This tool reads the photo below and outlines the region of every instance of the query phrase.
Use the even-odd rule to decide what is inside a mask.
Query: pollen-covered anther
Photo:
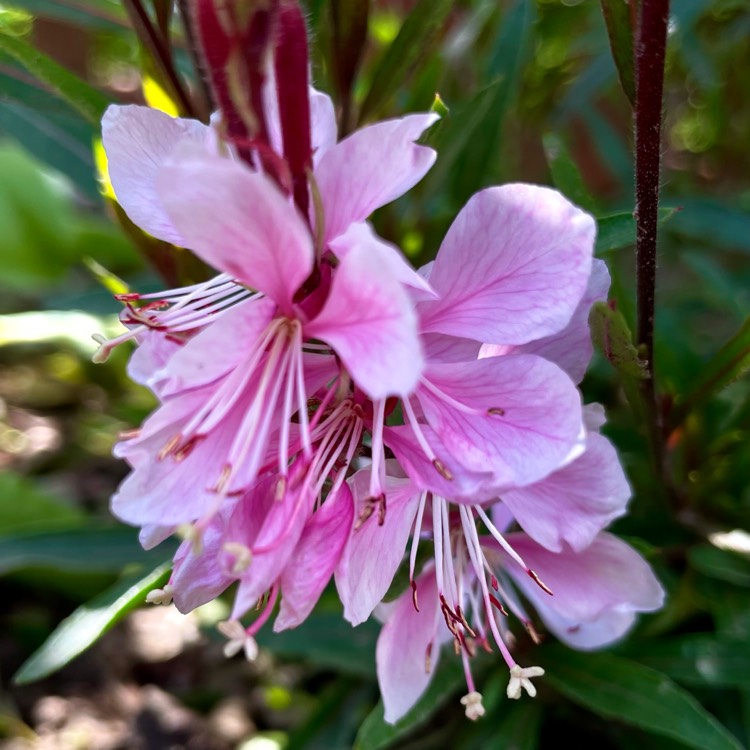
[[[282,501],[286,493],[288,484],[286,476],[280,476],[275,485],[274,490],[274,500],[278,502]]]
[[[192,548],[192,553],[197,556],[201,554],[203,550],[202,533],[195,525],[186,523],[179,526],[176,531],[177,535],[182,539],[190,543]]]
[[[539,645],[542,641],[542,638],[535,628],[532,622],[527,621],[523,623],[525,628],[526,629],[535,645]]]
[[[245,545],[239,542],[225,542],[222,546],[223,550],[234,557],[234,561],[231,570],[232,574],[239,576],[248,569],[252,561],[252,550]]]
[[[168,605],[172,602],[174,590],[171,585],[167,584],[163,588],[156,588],[149,592],[146,597],[146,602],[150,604],[161,605]]]
[[[539,677],[545,675],[545,671],[542,667],[535,666],[523,668],[516,664],[510,671],[511,676],[507,688],[507,697],[510,699],[519,699],[524,689],[530,697],[535,697],[537,692],[535,687],[531,681],[531,678]]]
[[[487,414],[489,415],[504,416],[506,412],[503,408],[497,407],[494,407],[487,409]]]
[[[552,590],[541,580],[535,571],[528,568],[527,573],[541,589],[551,596],[554,595]]]
[[[226,658],[231,658],[243,650],[247,661],[253,661],[257,658],[258,652],[258,647],[254,638],[249,634],[238,620],[230,620],[218,623],[217,628],[221,634],[225,636],[228,640],[224,647],[223,652]]]
[[[449,469],[436,457],[432,462],[434,467],[446,480],[451,481],[453,478],[453,476]]]
[[[418,600],[417,587],[416,581],[411,580],[410,584],[412,591],[412,599],[414,608],[416,612],[419,612]]]
[[[482,694],[476,691],[472,691],[460,699],[461,704],[465,707],[465,714],[468,719],[475,721],[486,713],[482,701]]]
[[[164,460],[178,448],[182,440],[182,435],[178,433],[168,440],[167,442],[158,453],[157,458],[160,461]]]

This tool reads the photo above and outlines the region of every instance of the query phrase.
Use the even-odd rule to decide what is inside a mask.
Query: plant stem
[[[655,304],[656,259],[660,178],[662,105],[665,54],[670,0],[641,0],[636,46],[635,156],[636,186],[636,212],[637,342],[642,347],[647,364],[647,376],[642,386],[648,414],[648,428],[655,464],[663,477],[663,437],[655,394],[653,337]]]

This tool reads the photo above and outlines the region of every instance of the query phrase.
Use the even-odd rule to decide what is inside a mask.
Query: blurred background
[[[0,605],[0,747],[94,750],[361,748],[545,748],[569,744],[584,748],[742,748],[750,739],[750,384],[740,376],[750,367],[750,11],[746,0],[674,0],[667,55],[655,371],[668,430],[667,482],[654,477],[643,431],[626,398],[628,376],[598,354],[583,387],[587,400],[606,404],[609,426],[635,492],[630,514],[613,528],[646,555],[670,594],[664,611],[642,619],[631,637],[605,654],[577,654],[548,640],[533,658],[548,669],[537,700],[508,704],[503,695],[507,673],[490,656],[479,667],[488,716],[472,725],[462,715],[462,671],[448,658],[424,701],[394,728],[383,724],[374,673],[375,623],[350,629],[330,591],[302,628],[276,636],[263,630],[258,662],[225,661],[214,627],[229,611],[222,599],[183,617],[172,607],[144,608],[144,591],[167,577],[171,541],[145,554],[134,530],[114,523],[107,502],[127,468],[109,454],[118,434],[138,424],[153,406],[152,396],[124,374],[128,352],[121,346],[106,364],[92,364],[93,334],[115,335],[119,329],[113,291],[154,291],[173,278],[190,275],[190,262],[130,226],[108,193],[95,110],[101,101],[146,103],[176,112],[121,3],[111,0],[19,0],[0,4]],[[374,216],[378,233],[400,245],[417,264],[432,258],[448,226],[467,198],[480,187],[514,180],[554,185],[601,220],[597,253],[607,261],[614,278],[611,295],[629,323],[634,326],[632,109],[620,86],[599,2],[569,0],[372,1],[359,65],[335,19],[365,3],[307,0],[314,83],[333,95],[347,124],[430,109],[438,92],[449,112],[429,136],[440,158],[419,187]],[[46,78],[50,59],[74,74],[77,96],[90,95],[88,117],[59,96]],[[190,91],[199,92],[183,25],[176,16],[169,23],[174,60]]]

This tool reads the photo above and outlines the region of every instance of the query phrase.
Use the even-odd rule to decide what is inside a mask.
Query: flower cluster
[[[659,608],[663,592],[643,558],[603,529],[626,509],[630,490],[612,446],[599,432],[603,412],[595,405],[583,406],[578,387],[591,355],[586,314],[595,300],[605,299],[610,281],[603,263],[592,258],[596,223],[552,189],[518,183],[481,191],[460,211],[433,261],[416,272],[397,248],[376,235],[367,221],[372,212],[406,192],[427,174],[437,154],[417,141],[436,120],[435,114],[415,114],[365,127],[338,141],[332,102],[320,92],[310,91],[312,165],[302,192],[313,197],[307,208],[267,172],[268,152],[282,160],[281,126],[272,86],[265,94],[268,142],[263,153],[233,142],[219,122],[208,126],[137,106],[110,106],[103,121],[103,138],[116,197],[132,221],[155,237],[189,249],[219,273],[205,282],[153,295],[121,294],[126,334],[100,343],[99,360],[123,340],[137,341],[129,374],[152,390],[160,404],[139,430],[125,436],[115,450],[133,469],[111,502],[114,515],[141,528],[141,542],[149,548],[176,532],[183,537],[168,586],[148,598],[189,612],[237,583],[231,618],[222,627],[229,654],[256,655],[254,634],[276,612],[274,630],[295,627],[307,617],[328,582],[334,577],[347,619],[356,626],[375,613],[385,621],[377,648],[377,667],[387,721],[395,721],[413,705],[430,681],[443,644],[451,640],[464,665],[469,693],[461,700],[470,719],[485,711],[470,671],[476,649],[499,650],[509,670],[508,697],[534,693],[541,666],[520,667],[512,655],[511,620],[516,619],[537,639],[528,603],[557,637],[577,648],[595,648],[621,637],[639,612]],[[407,566],[411,585],[394,601],[382,604],[401,565]],[[254,609],[260,611],[248,628],[240,622]]]

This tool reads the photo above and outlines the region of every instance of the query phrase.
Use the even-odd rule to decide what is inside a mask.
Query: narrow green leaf
[[[750,252],[750,213],[728,203],[706,198],[680,198],[681,209],[671,224],[670,229],[679,235],[701,240],[712,248],[719,246]]]
[[[543,135],[543,146],[554,186],[559,190],[570,200],[585,210],[596,213],[596,203],[585,184],[581,174],[562,138],[558,135],[553,133]]]
[[[647,643],[640,643],[626,650],[624,654],[661,672],[678,681],[695,686],[737,687],[750,690],[750,643],[746,640],[717,640],[713,635],[691,635],[678,638],[658,640]]]
[[[406,17],[397,36],[383,55],[374,71],[370,87],[361,107],[360,121],[372,119],[382,111],[417,61],[430,59],[429,49],[439,36],[443,22],[455,4],[450,0],[420,0]]]
[[[156,550],[145,551],[140,547],[135,530],[125,527],[103,527],[99,528],[74,529],[0,536],[0,575],[30,568],[51,568],[68,571],[99,573],[119,573],[125,565],[135,563],[150,563],[157,559],[162,559],[174,550],[174,543],[166,542]]]
[[[164,563],[145,576],[141,573],[124,578],[115,585],[75,611],[59,625],[45,642],[21,667],[12,679],[17,684],[26,684],[42,679],[63,667],[93,644],[106,632],[129,612],[142,604],[147,593],[152,589],[160,586],[168,581],[171,563]]]
[[[526,63],[531,55],[537,4],[519,0],[504,15],[494,47],[493,58],[489,73],[498,85],[493,86],[477,130],[467,143],[461,159],[460,169],[452,183],[454,187],[454,200],[461,204],[478,189],[501,176],[499,169],[500,161],[497,156],[506,118],[517,97]],[[490,169],[495,164],[495,170]]]
[[[609,38],[610,45],[622,88],[631,104],[635,107],[635,73],[634,50],[634,33],[631,12],[631,4],[626,0],[600,0]]]
[[[79,525],[85,522],[85,515],[79,510],[41,489],[32,481],[7,469],[0,477],[0,533],[4,534],[36,528],[44,528]]]
[[[534,750],[538,746],[542,717],[542,707],[540,703],[535,701],[524,701],[504,706],[503,716],[497,729],[493,736],[493,746],[501,747],[505,750]]]
[[[632,334],[622,314],[604,302],[597,302],[592,307],[589,317],[592,339],[594,343],[607,360],[611,362],[616,369],[629,376],[640,379],[646,377],[646,363],[640,359],[638,351],[633,343]]]
[[[711,545],[706,544],[691,549],[688,554],[688,558],[693,568],[707,576],[742,586],[750,586],[750,559],[740,554],[719,549]]]
[[[669,422],[674,426],[679,425],[686,416],[703,404],[714,395],[747,373],[750,369],[750,316],[740,328],[722,347],[697,375],[697,381],[692,391],[677,404]]]
[[[597,255],[607,252],[634,246],[636,239],[636,224],[632,212],[622,212],[597,218],[598,227],[595,251]],[[659,223],[662,224],[670,219],[677,213],[677,209],[672,207],[659,209]]]
[[[330,64],[332,77],[338,93],[338,101],[342,107],[341,117],[342,125],[346,131],[351,125],[351,113],[352,91],[357,72],[363,55],[366,49],[366,45],[370,7],[370,0],[331,0],[329,7],[331,26],[330,32],[331,48]]]
[[[659,672],[626,659],[608,654],[583,654],[559,647],[552,647],[546,650],[544,661],[546,672],[544,680],[566,697],[599,715],[641,728],[651,733],[677,740],[696,750],[743,750],[736,738],[722,725],[691,695]]]
[[[12,57],[33,75],[48,86],[67,101],[87,119],[97,125],[110,101],[107,96],[80,79],[75,75],[36,49],[23,39],[12,35],[0,24],[0,49]]]
[[[398,740],[410,734],[428,722],[437,710],[457,691],[465,679],[458,660],[448,658],[442,660],[431,682],[419,701],[409,712],[396,723],[392,725],[385,722],[383,704],[381,700],[364,721],[357,735],[354,746],[355,750],[383,750]]]

